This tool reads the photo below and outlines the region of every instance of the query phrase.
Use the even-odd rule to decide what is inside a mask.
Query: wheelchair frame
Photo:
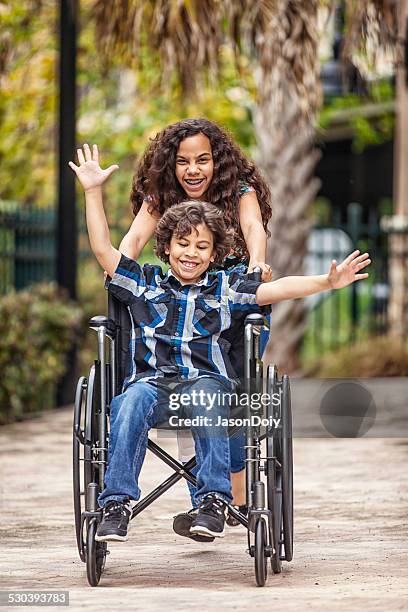
[[[279,394],[280,402],[276,405],[271,401],[267,407],[267,419],[280,419],[279,428],[267,428],[264,434],[258,426],[248,426],[246,432],[246,492],[248,511],[247,517],[229,503],[228,512],[247,530],[248,552],[254,559],[256,584],[262,587],[266,582],[269,557],[273,573],[280,573],[282,560],[291,561],[293,553],[293,487],[291,407],[289,378],[285,375],[279,380],[276,366],[268,366],[266,381],[263,375],[263,366],[259,350],[259,336],[265,322],[262,315],[252,314],[246,317],[244,326],[245,352],[245,367],[244,384],[246,393],[262,392],[265,385],[270,398]],[[108,419],[110,402],[121,388],[125,375],[128,355],[130,318],[127,309],[109,294],[108,305],[109,318],[97,315],[90,320],[90,328],[97,332],[98,355],[87,378],[83,377],[78,380],[75,397],[73,431],[73,491],[76,538],[80,560],[86,563],[88,583],[92,586],[98,586],[109,553],[106,542],[95,542],[97,526],[102,517],[102,510],[98,506],[97,498],[103,486],[108,456]],[[190,470],[197,464],[194,456],[184,466],[149,438],[147,448],[175,472],[134,505],[131,520],[182,478],[196,485],[196,479]],[[245,417],[250,418],[251,408],[246,405]],[[262,452],[262,440],[266,440],[266,456]],[[266,477],[266,489],[261,476],[263,472]],[[230,429],[231,436],[239,427]]]

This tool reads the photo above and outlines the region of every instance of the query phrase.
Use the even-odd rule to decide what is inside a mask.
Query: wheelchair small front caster
[[[261,517],[258,520],[255,527],[255,543],[254,550],[255,572],[257,586],[264,586],[267,578],[267,558],[266,554],[267,538],[267,532],[265,519]]]
[[[86,539],[86,560],[87,576],[90,586],[97,586],[99,582],[105,566],[106,556],[108,554],[106,542],[96,542],[95,537],[98,524],[96,519],[94,518],[90,520],[87,530]]]

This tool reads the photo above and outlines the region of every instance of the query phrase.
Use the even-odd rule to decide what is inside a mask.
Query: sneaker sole
[[[95,541],[99,542],[118,541],[127,541],[129,537],[128,535],[124,536],[122,536],[114,534],[107,534],[109,535],[101,536],[95,535]]]
[[[100,535],[96,534],[95,537],[95,541],[100,542],[116,541],[120,541],[122,542],[127,541],[129,537],[130,523],[129,523],[126,535],[121,536],[121,535],[113,533],[111,534]]]
[[[190,530],[193,520],[188,514],[184,514],[176,516],[173,522],[173,530],[176,534],[193,540],[199,542],[212,542],[215,538],[209,535],[195,534],[191,534]]]
[[[225,536],[225,526],[223,531],[222,532],[218,532],[212,531],[207,528],[203,526],[193,526],[195,527],[191,527],[190,532],[191,534],[205,536],[211,536],[215,538],[217,537],[221,538]]]

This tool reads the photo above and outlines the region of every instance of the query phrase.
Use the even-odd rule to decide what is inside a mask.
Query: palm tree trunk
[[[270,225],[271,237],[269,241],[267,258],[272,267],[274,279],[289,275],[300,275],[304,273],[304,263],[307,241],[313,223],[310,214],[310,206],[316,195],[320,185],[319,179],[313,177],[315,166],[321,153],[313,147],[314,125],[302,116],[294,104],[287,104],[279,116],[279,124],[271,118],[276,116],[268,103],[259,105],[255,114],[255,128],[258,140],[259,160],[271,188],[273,213]],[[305,328],[305,309],[303,300],[283,302],[274,306],[272,314],[270,339],[265,355],[265,363],[274,362],[286,372],[299,373],[301,369],[299,353]]]
[[[408,155],[408,65],[402,61],[399,64],[397,72],[397,121],[395,133],[395,168],[394,173],[395,195],[395,216],[391,219],[390,230],[390,259],[389,272],[391,292],[388,314],[390,334],[408,344],[408,175],[407,171]],[[399,10],[398,22],[399,26],[399,35],[402,40],[406,34],[406,29],[408,22],[408,0],[401,0]]]
[[[264,23],[265,35],[255,40],[258,49],[259,67],[255,74],[258,95],[256,108],[254,112],[254,124],[258,145],[258,162],[265,174],[271,189],[273,212],[270,225],[271,237],[268,243],[268,261],[272,266],[274,278],[302,274],[307,241],[312,225],[310,206],[316,196],[320,183],[313,175],[320,154],[313,146],[316,115],[322,101],[319,74],[317,16],[318,2],[313,0],[305,4],[292,0],[280,0],[275,6],[271,18]],[[266,363],[273,362],[285,371],[292,373],[301,371],[299,352],[305,328],[305,308],[302,300],[279,303],[273,309],[270,339],[264,358]]]

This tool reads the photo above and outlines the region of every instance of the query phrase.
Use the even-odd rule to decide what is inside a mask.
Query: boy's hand
[[[330,269],[327,278],[330,288],[335,289],[339,289],[349,285],[355,281],[364,279],[368,277],[369,273],[358,273],[371,263],[368,252],[361,255],[359,250],[356,250],[345,259],[341,264],[337,264],[336,260],[332,261]]]
[[[80,165],[78,166],[69,161],[69,165],[76,174],[81,184],[85,191],[101,186],[113,172],[120,167],[117,165],[112,165],[104,170],[100,167],[98,149],[96,144],[93,145],[92,154],[88,144],[84,144],[83,151],[81,148],[77,149],[78,160]]]
[[[254,268],[258,267],[261,268],[262,274],[261,278],[262,282],[268,282],[272,280],[272,270],[270,266],[264,262],[254,262],[250,261],[248,267],[248,273],[252,272]]]

